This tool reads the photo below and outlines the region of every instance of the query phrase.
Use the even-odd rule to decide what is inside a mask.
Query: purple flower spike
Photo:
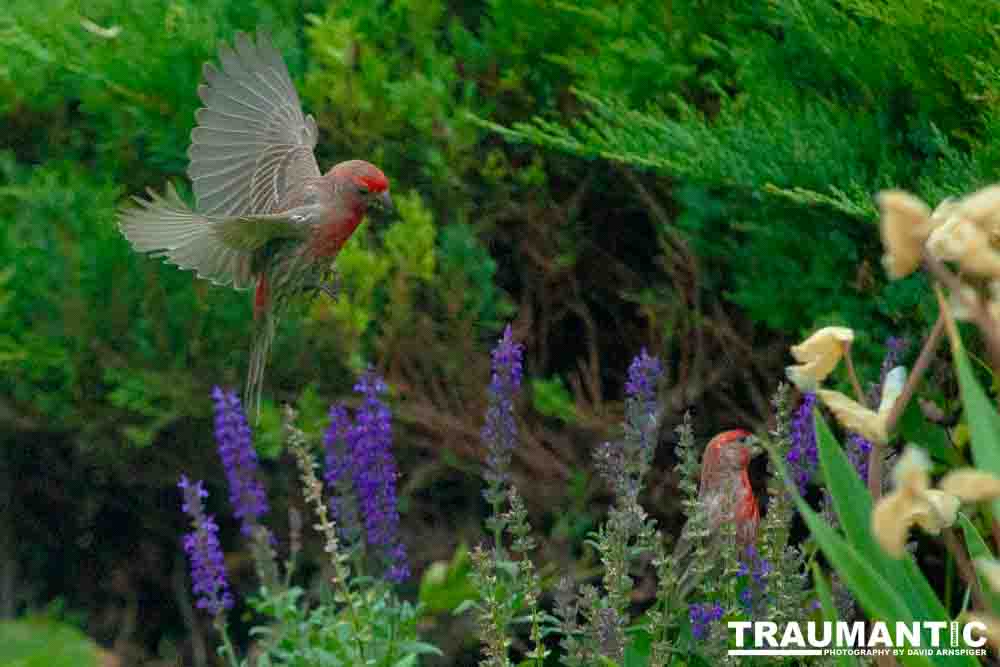
[[[183,546],[190,562],[193,585],[192,589],[197,599],[196,606],[205,610],[214,617],[233,607],[233,598],[228,589],[224,559],[217,536],[218,528],[213,517],[204,513],[203,499],[208,496],[201,481],[192,483],[182,474],[178,486],[183,492],[182,510],[191,517],[192,532],[185,535],[183,539]]]
[[[391,413],[378,396],[387,390],[385,382],[370,368],[353,388],[364,396],[364,400],[356,415],[355,422],[347,432],[348,447],[351,453],[354,486],[363,518],[368,545],[380,548],[389,564],[386,577],[399,583],[409,576],[405,548],[399,540],[399,515],[397,506],[396,485],[397,469],[391,450],[392,444]]]
[[[719,603],[697,603],[689,605],[689,617],[692,627],[692,633],[696,639],[702,640],[707,637],[712,624],[722,618],[724,611],[722,607]]]
[[[242,523],[241,532],[249,537],[261,518],[269,509],[265,491],[256,476],[258,464],[257,454],[252,444],[251,433],[240,399],[235,392],[226,393],[220,387],[214,387],[212,394],[215,405],[215,436],[219,452],[227,477],[234,514]]]
[[[329,413],[330,423],[324,435],[324,445],[326,450],[324,481],[327,488],[331,490],[330,507],[334,519],[341,522],[344,517],[344,508],[347,498],[342,497],[342,491],[351,480],[351,459],[347,444],[347,440],[351,424],[350,418],[345,407],[341,405],[333,405]]]
[[[872,447],[872,443],[860,435],[853,433],[848,436],[848,445],[845,450],[848,458],[858,472],[859,476],[863,481],[867,482],[868,478],[868,463],[870,454]]]
[[[640,449],[647,466],[651,463],[656,436],[658,431],[659,411],[657,396],[658,385],[663,375],[663,367],[658,357],[652,356],[643,348],[630,364],[625,389],[627,396],[627,418],[630,426],[638,432]]]
[[[489,401],[485,423],[480,435],[487,448],[486,470],[485,475],[487,481],[494,485],[499,485],[506,481],[513,449],[517,441],[517,426],[514,414],[513,403],[521,384],[523,372],[523,345],[514,342],[510,325],[507,325],[501,338],[492,353],[492,378],[488,389]]]
[[[647,404],[655,404],[656,398],[657,384],[663,373],[662,365],[658,357],[650,356],[644,347],[631,363],[628,372],[628,379],[625,385],[625,390],[628,396]]]
[[[804,495],[808,484],[817,467],[818,461],[815,426],[813,418],[813,411],[816,401],[816,393],[808,392],[803,395],[802,400],[792,419],[791,428],[791,445],[786,458],[800,494]]]

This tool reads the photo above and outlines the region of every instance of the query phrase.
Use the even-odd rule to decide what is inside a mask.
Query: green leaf
[[[841,525],[850,544],[860,554],[885,578],[884,583],[892,587],[903,596],[908,607],[918,620],[928,619],[947,620],[948,615],[932,587],[909,556],[900,561],[888,557],[876,542],[871,532],[872,499],[869,492],[822,417],[817,412],[815,420],[820,463]]]
[[[533,407],[541,414],[558,419],[566,423],[573,423],[577,417],[573,398],[567,389],[561,377],[555,376],[548,379],[534,378],[530,380]]]
[[[939,425],[929,422],[925,419],[917,402],[911,401],[899,421],[899,435],[903,441],[915,443],[926,449],[931,457],[952,467],[963,465],[964,461],[962,455],[953,445],[946,430]]]
[[[838,618],[837,610],[834,603],[832,593],[828,582],[818,563],[814,561],[812,567],[814,584],[821,604],[822,616],[824,621],[837,622]],[[844,655],[837,655],[835,658],[836,664],[840,667],[856,667],[858,663],[854,656]]]
[[[96,645],[79,630],[75,627],[45,618],[32,618],[28,619],[0,623],[0,665],[7,667],[85,667],[96,666],[98,662]]]
[[[834,498],[841,524],[847,519],[864,522],[851,528],[859,545],[852,543],[839,534],[798,495],[783,460],[772,453],[772,459],[794,500],[810,532],[825,555],[868,614],[875,620],[910,622],[932,620],[950,620],[931,588],[910,558],[899,561],[891,559],[875,544],[868,528],[871,503],[870,497],[837,443],[821,419],[817,417],[817,440],[831,494],[855,493],[859,496],[854,503],[849,502],[850,496],[841,495],[840,501]],[[905,665],[932,665],[936,663],[926,656],[899,656]],[[977,665],[976,661],[970,656],[948,656],[950,664]],[[853,475],[857,483],[850,481],[849,475]]]
[[[425,613],[432,614],[454,610],[459,613],[458,608],[466,602],[476,598],[478,593],[469,578],[470,563],[467,546],[462,544],[457,547],[451,562],[434,562],[425,571],[421,579],[418,599]]]
[[[964,513],[958,512],[958,523],[962,530],[971,561],[982,558],[991,559],[995,558],[989,547],[976,527]],[[1000,594],[994,592],[982,575],[978,575],[980,586],[986,596],[991,602],[994,613],[1000,613]]]
[[[852,545],[863,551],[876,553],[879,548],[870,532],[872,505],[871,495],[830,430],[824,419],[814,410],[815,425],[819,458],[824,478],[827,484],[838,517],[848,539]]]
[[[976,378],[969,360],[957,332],[953,331],[951,336],[952,350],[960,387],[966,422],[968,424],[974,461],[979,469],[1000,477],[1000,416]],[[995,500],[992,504],[994,515],[1000,515],[1000,500]]]
[[[623,667],[647,667],[649,664],[651,638],[649,633],[643,629],[630,634],[631,638],[625,649]]]
[[[431,654],[440,656],[444,655],[438,647],[430,643],[414,640],[400,642],[398,645],[399,649],[405,652],[417,655]]]

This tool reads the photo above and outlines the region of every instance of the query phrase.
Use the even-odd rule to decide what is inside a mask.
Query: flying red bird
[[[235,35],[235,50],[223,45],[219,52],[221,70],[206,62],[198,94],[205,106],[195,114],[198,124],[191,134],[188,171],[197,204],[192,211],[169,184],[164,197],[149,190],[151,199],[133,198],[139,206],[127,206],[121,213],[120,230],[137,251],[150,253],[212,282],[241,290],[253,288],[255,321],[244,402],[259,415],[263,373],[279,316],[293,296],[310,289],[331,292],[327,282],[335,257],[370,209],[392,209],[388,179],[376,166],[361,160],[342,161],[322,176],[314,154],[318,133],[314,117],[304,115],[286,66],[266,33],[259,32],[255,41],[243,32]]]

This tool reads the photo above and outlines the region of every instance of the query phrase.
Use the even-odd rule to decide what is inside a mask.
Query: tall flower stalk
[[[786,455],[786,459],[789,465],[789,470],[798,488],[800,495],[805,495],[808,484],[815,473],[818,463],[818,453],[813,413],[817,397],[815,392],[805,392],[802,397],[798,407],[792,417],[790,434],[790,446]]]
[[[481,434],[487,452],[484,476],[488,486],[482,494],[493,509],[488,524],[494,536],[494,548],[499,552],[503,551],[502,537],[504,526],[502,519],[502,507],[507,495],[505,488],[509,481],[509,471],[513,450],[517,440],[517,427],[513,405],[521,385],[523,369],[523,347],[513,341],[511,327],[507,325],[499,342],[492,352],[492,371],[490,384],[488,389],[489,401],[485,422]]]
[[[600,597],[592,586],[582,587],[580,605],[560,604],[560,623],[565,638],[563,644],[571,665],[590,665],[598,655],[615,662],[623,661],[626,641],[625,628],[630,626],[629,608],[634,582],[630,574],[637,560],[649,554],[656,558],[662,553],[657,550],[660,540],[655,524],[639,503],[639,497],[654,457],[659,431],[660,408],[658,400],[658,387],[664,372],[660,360],[643,350],[633,360],[628,370],[623,438],[604,443],[595,450],[595,462],[598,472],[614,492],[615,502],[606,521],[591,537],[590,542],[597,551],[604,567],[603,585],[604,595]],[[653,617],[663,619],[662,610],[653,610]],[[572,587],[570,583],[563,596],[571,595]],[[584,624],[578,623],[577,614],[583,616]]]
[[[337,521],[340,532],[348,546],[356,546],[361,534],[361,527],[359,522],[357,501],[353,488],[353,468],[352,453],[348,437],[352,422],[346,407],[338,404],[331,407],[329,413],[329,423],[323,437],[325,453],[324,480],[326,486],[330,491],[329,505],[332,517]]]
[[[241,522],[241,532],[247,536],[252,536],[261,519],[269,510],[266,494],[262,484],[257,477],[258,457],[252,443],[252,434],[240,400],[235,392],[226,392],[216,385],[212,393],[215,415],[215,438],[228,482],[234,514]]]
[[[233,607],[234,600],[229,588],[224,558],[218,538],[218,526],[212,516],[205,513],[204,500],[208,495],[201,481],[191,483],[187,477],[182,475],[178,484],[183,496],[182,511],[190,517],[192,530],[184,536],[182,543],[191,567],[192,590],[197,599],[196,606],[212,616],[214,624],[223,640],[224,650],[233,666],[238,664],[235,653],[227,631],[226,612]]]
[[[316,473],[316,464],[309,450],[305,434],[295,425],[296,413],[292,408],[287,407],[284,416],[284,429],[288,445],[297,462],[306,502],[312,506],[318,522],[313,527],[325,538],[324,550],[328,555],[332,568],[331,583],[339,598],[345,605],[351,626],[354,642],[359,656],[363,661],[365,644],[369,638],[369,633],[362,623],[358,613],[359,602],[351,587],[348,556],[341,552],[337,534],[337,526],[335,520],[331,518],[328,504],[323,500],[323,485]]]
[[[541,589],[540,579],[528,554],[535,548],[526,508],[510,478],[510,465],[517,438],[517,426],[513,406],[522,381],[522,346],[514,341],[509,324],[492,353],[492,373],[488,390],[489,403],[481,436],[486,449],[484,476],[488,486],[482,493],[492,509],[486,524],[493,536],[493,547],[488,551],[481,545],[474,548],[472,554],[472,580],[479,593],[478,616],[485,657],[479,664],[483,667],[509,667],[508,651],[510,644],[509,630],[517,615],[526,615],[530,626],[530,638],[533,648],[526,656],[536,667],[540,667],[548,653],[543,643],[543,615],[538,605]],[[505,533],[511,538],[510,550],[515,560],[509,558],[503,542]]]

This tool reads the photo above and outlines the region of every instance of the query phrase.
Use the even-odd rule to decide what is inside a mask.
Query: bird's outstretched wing
[[[204,66],[204,82],[198,92],[205,106],[196,113],[198,125],[193,131],[188,174],[193,183],[198,214],[232,216],[277,212],[292,191],[308,179],[321,176],[313,151],[317,141],[317,128],[314,118],[303,114],[300,101],[283,60],[266,33],[259,31],[255,41],[243,32],[236,35],[233,49],[224,44],[220,49],[221,70],[209,63]]]
[[[135,204],[124,207],[119,218],[121,231],[137,251],[150,253],[182,268],[196,271],[199,276],[221,285],[231,285],[237,289],[250,288],[254,282],[251,266],[253,252],[274,238],[306,239],[317,212],[314,206],[303,206],[275,214],[246,214],[234,216],[206,215],[193,212],[169,183],[164,197],[149,189],[150,200],[133,197]]]

